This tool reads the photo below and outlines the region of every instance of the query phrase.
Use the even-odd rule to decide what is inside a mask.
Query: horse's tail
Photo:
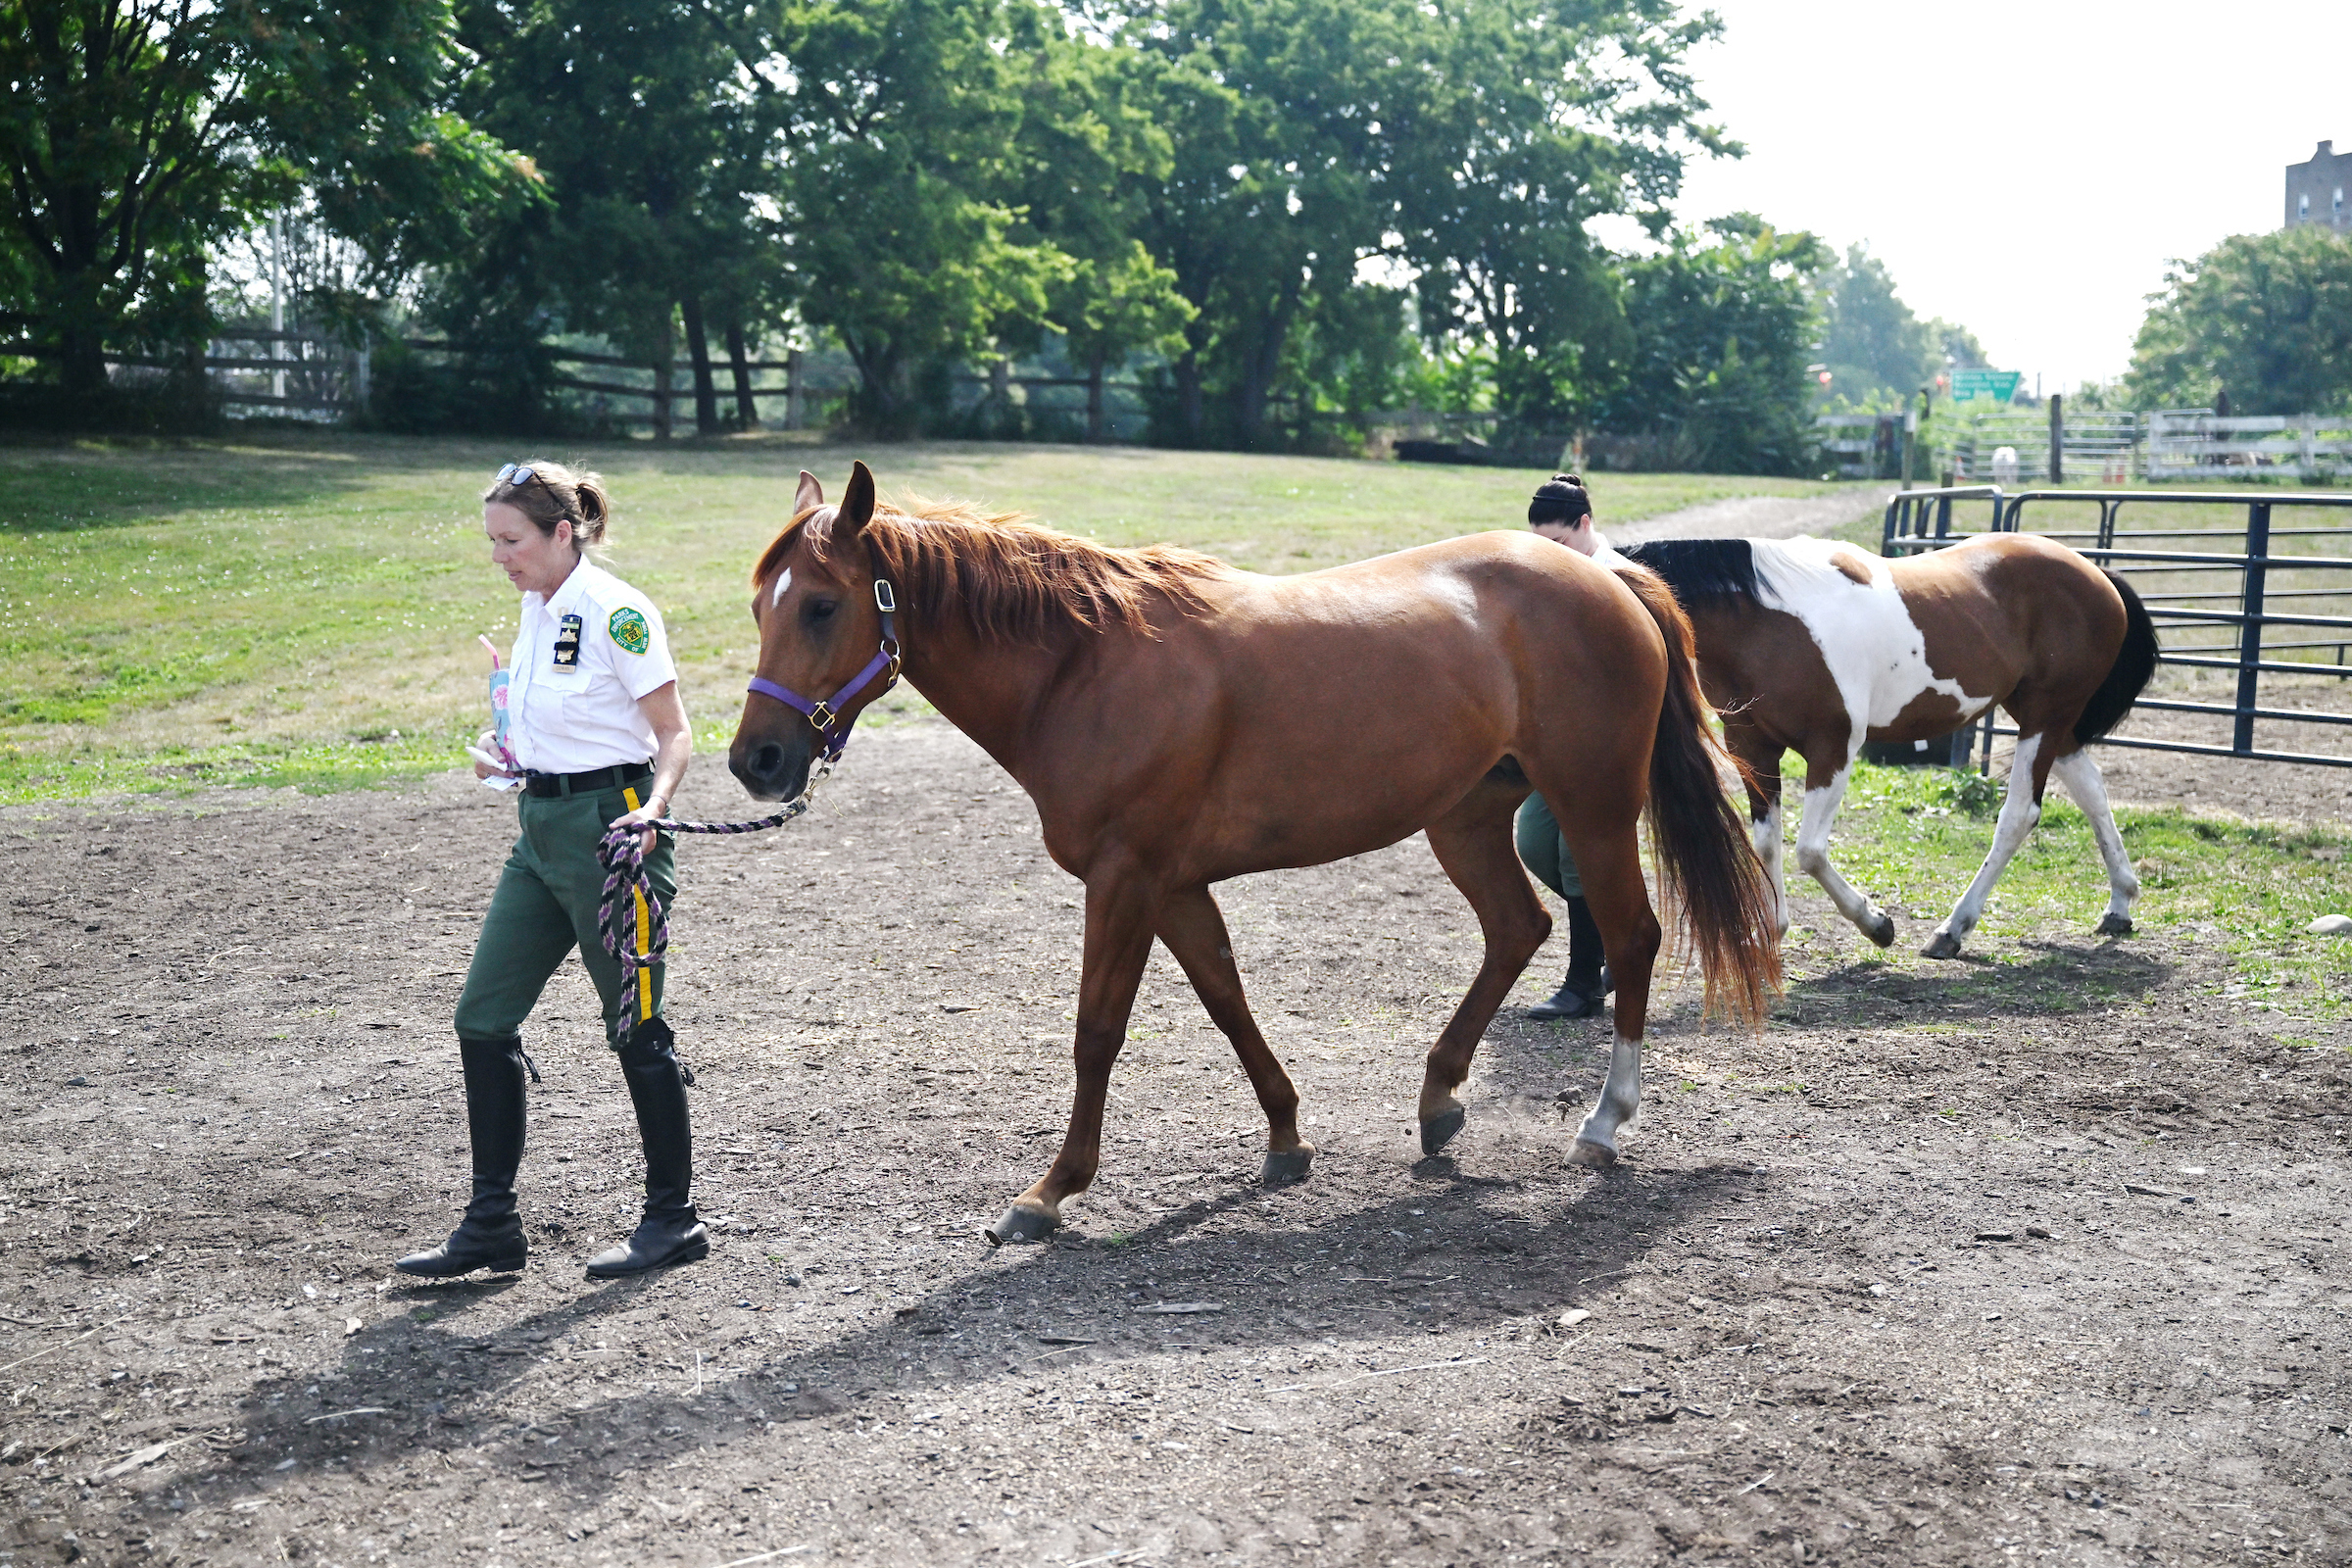
[[[1774,907],[1763,867],[1754,853],[1742,811],[1727,786],[1746,777],[1746,769],[1726,751],[1714,733],[1713,712],[1697,682],[1692,627],[1668,585],[1647,571],[1619,572],[1655,620],[1668,648],[1668,680],[1651,758],[1648,804],[1653,854],[1671,928],[1675,910],[1684,918],[1704,978],[1706,1008],[1723,1011],[1749,1028],[1761,1027],[1768,991],[1780,988],[1781,970]]]
[[[2149,613],[2139,596],[2125,577],[2101,567],[2101,572],[2121,595],[2127,614],[2127,629],[2122,648],[2101,683],[2086,704],[2073,730],[2078,744],[2090,742],[2104,735],[2126,716],[2153,674],[2159,651],[2156,631]]]

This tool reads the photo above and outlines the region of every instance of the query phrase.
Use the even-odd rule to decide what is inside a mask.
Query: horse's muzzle
[[[739,733],[729,755],[729,770],[753,798],[767,801],[793,800],[806,787],[815,755],[814,736],[803,725],[799,734],[760,736]]]

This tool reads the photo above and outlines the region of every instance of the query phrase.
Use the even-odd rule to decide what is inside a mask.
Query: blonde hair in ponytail
[[[601,476],[593,471],[573,468],[562,464],[534,459],[517,466],[533,474],[529,481],[493,482],[482,495],[483,504],[507,504],[525,514],[543,533],[552,535],[560,521],[570,521],[575,547],[584,550],[609,545],[612,512],[611,499]]]

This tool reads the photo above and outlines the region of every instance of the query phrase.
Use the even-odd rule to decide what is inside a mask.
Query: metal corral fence
[[[2103,490],[2029,490],[2011,495],[1991,485],[1903,492],[1891,500],[1885,514],[1881,554],[1891,557],[1948,546],[1987,532],[2033,531],[2069,544],[2090,559],[2130,576],[2158,627],[2162,665],[2233,674],[2233,700],[2228,704],[2142,697],[2137,709],[2200,714],[2230,720],[2229,746],[2110,735],[2102,745],[2352,768],[2352,757],[2258,748],[2257,722],[2352,726],[2352,713],[2264,705],[2264,676],[2352,677],[2352,493]],[[2017,734],[1991,712],[1954,737],[1952,760],[1965,764],[1982,734],[1983,766],[1989,770],[1992,736]],[[1971,530],[1954,521],[1981,509],[1984,526]],[[2196,509],[2244,521],[2216,527],[2219,517],[2184,514]]]

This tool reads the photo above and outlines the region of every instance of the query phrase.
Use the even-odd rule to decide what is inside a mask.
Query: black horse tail
[[[1669,676],[1651,756],[1648,808],[1654,858],[1671,926],[1675,910],[1683,915],[1704,978],[1706,1011],[1720,1009],[1750,1028],[1761,1028],[1769,990],[1780,989],[1781,970],[1775,907],[1765,873],[1752,846],[1744,812],[1727,788],[1746,771],[1725,749],[1714,732],[1713,713],[1697,680],[1692,627],[1671,588],[1645,569],[1617,574],[1644,605],[1665,638]]]
[[[2128,714],[2153,674],[2159,651],[2156,631],[2147,609],[2127,579],[2113,571],[2101,568],[2103,574],[2120,593],[2127,612],[2127,630],[2121,650],[2099,687],[2090,698],[2073,730],[2077,743],[2088,743],[2106,734]]]

